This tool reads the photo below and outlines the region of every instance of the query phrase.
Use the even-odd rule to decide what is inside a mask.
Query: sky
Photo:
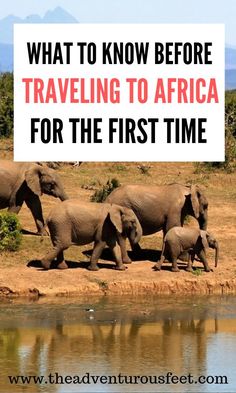
[[[236,0],[9,0],[1,2],[0,15],[0,20],[11,13],[22,18],[32,14],[38,14],[42,16],[50,9],[60,6],[71,14],[82,23],[224,23],[226,31],[226,43],[236,47]]]

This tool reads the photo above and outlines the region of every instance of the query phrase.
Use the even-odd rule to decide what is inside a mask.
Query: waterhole
[[[31,303],[25,303],[21,301],[0,303],[0,392],[53,392],[57,393],[82,392],[229,392],[236,392],[236,314],[236,297],[202,297],[198,298],[162,297],[128,298],[124,296],[115,298],[87,299],[59,299],[48,302],[41,300]]]

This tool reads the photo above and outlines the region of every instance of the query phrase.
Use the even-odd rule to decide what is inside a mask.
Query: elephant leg
[[[18,214],[21,209],[22,205],[17,205],[19,206],[11,206],[8,208],[8,212]]]
[[[189,251],[184,251],[179,255],[179,259],[182,261],[184,261],[188,262],[190,258],[190,254]]]
[[[195,253],[193,252],[189,252],[188,264],[186,270],[186,271],[190,272],[194,272],[193,271],[192,267],[195,255]]]
[[[162,266],[163,262],[167,262],[171,261],[170,256],[171,258],[171,252],[170,247],[167,241],[166,243],[163,236],[163,241],[161,256],[160,259],[156,264],[154,267],[154,270],[156,270],[160,271]],[[164,229],[163,231],[163,235],[164,235]]]
[[[64,255],[63,251],[60,251],[57,256],[57,268],[60,269],[67,269],[68,267],[68,266],[64,259]]]
[[[198,253],[198,256],[201,262],[203,263],[205,271],[207,272],[211,272],[212,270],[209,266],[207,261],[205,252],[206,251],[202,250]]]
[[[30,210],[32,214],[35,221],[36,226],[38,231],[37,234],[40,235],[46,235],[48,234],[45,228],[44,227],[44,222],[42,210],[42,206],[40,200],[38,196],[32,193],[25,199],[25,202],[27,206]]]
[[[51,250],[41,259],[41,263],[44,268],[46,269],[50,269],[52,261],[56,258],[57,258],[58,254],[60,254],[62,250],[58,250],[58,248],[57,247],[53,247],[53,250]]]
[[[110,246],[112,250],[114,256],[116,260],[116,270],[126,270],[126,268],[123,263],[122,260],[122,256],[121,249],[118,243],[114,243],[116,244]]]
[[[154,270],[160,271],[163,263],[165,261],[165,257],[163,254],[160,259],[154,266]]]
[[[141,246],[138,243],[134,244],[133,243],[130,239],[129,242],[130,240],[130,245],[132,250],[134,254],[134,256],[135,258],[139,256],[142,250]]]
[[[172,261],[172,270],[171,268],[172,272],[179,272],[180,271],[177,265],[177,258],[173,258]]]
[[[126,237],[125,239],[122,235],[118,235],[118,243],[120,247],[121,253],[121,255],[123,263],[128,264],[132,263],[132,260],[129,258],[126,247]]]
[[[98,260],[102,252],[105,247],[106,243],[104,242],[95,242],[94,248],[92,254],[90,262],[90,266],[89,264],[88,269],[92,271],[96,271],[100,269],[99,268],[97,265]]]
[[[166,233],[165,226],[163,228],[163,239],[162,243],[164,246],[164,241]],[[163,261],[165,263],[169,262],[167,257],[165,255],[164,258],[161,264],[162,265]],[[158,268],[157,270],[159,270]]]
[[[11,196],[9,203],[8,212],[16,214],[18,214],[20,211],[24,202],[24,197],[20,192],[18,193],[13,193]]]

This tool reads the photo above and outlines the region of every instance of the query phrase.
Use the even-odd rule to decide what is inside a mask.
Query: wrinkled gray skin
[[[26,203],[34,218],[39,235],[43,233],[44,223],[41,203],[39,198],[43,193],[49,195],[60,198],[62,201],[68,198],[64,190],[61,180],[54,170],[48,168],[48,167],[30,163],[17,163],[5,160],[0,160],[0,209],[7,208],[8,206],[8,211],[18,214],[24,202]]]
[[[191,215],[197,219],[201,229],[207,229],[208,202],[206,197],[200,188],[196,185],[186,186],[179,184],[171,184],[162,186],[136,185],[128,185],[117,188],[108,196],[105,202],[115,203],[132,209],[136,215],[142,227],[143,235],[149,235],[161,230],[165,236],[169,229],[175,226],[183,226],[184,220],[187,215]],[[140,248],[131,244],[132,248],[138,252]]]
[[[127,237],[135,244],[140,240],[142,234],[142,230],[137,218],[132,210],[116,205],[85,202],[74,199],[70,199],[61,203],[59,207],[55,206],[50,213],[47,222],[53,246],[53,250],[49,251],[41,260],[42,265],[45,269],[49,269],[54,258],[57,258],[57,267],[63,269],[68,267],[64,259],[63,251],[73,244],[80,245],[88,244],[94,241],[94,246],[89,267],[89,270],[98,270],[97,262],[101,254],[106,245],[112,250],[116,261],[116,270],[125,270],[123,263],[131,263],[130,259],[125,258],[127,254],[125,245],[125,241]]]
[[[219,256],[219,246],[217,241],[212,234],[206,231],[197,228],[179,227],[174,227],[169,230],[165,236],[163,244],[162,252],[160,260],[155,266],[155,270],[161,270],[161,267],[164,260],[167,259],[172,263],[172,272],[178,272],[179,270],[177,264],[177,260],[183,251],[187,251],[189,255],[188,265],[186,270],[191,272],[194,259],[195,255],[203,262],[204,266],[206,272],[210,272],[211,270],[208,264],[206,256],[206,252],[208,247],[212,248],[216,250],[215,257],[215,267],[217,267],[218,260]]]

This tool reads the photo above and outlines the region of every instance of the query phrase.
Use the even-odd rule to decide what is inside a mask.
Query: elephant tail
[[[45,236],[49,236],[49,233],[47,229],[47,223],[45,223],[41,231],[41,235],[40,233],[41,237],[40,242],[42,243],[44,239]]]
[[[218,241],[215,247],[215,266],[216,268],[218,263],[219,257],[219,248]]]
[[[161,255],[160,257],[160,261],[163,261],[165,257],[164,253],[165,255],[165,250],[166,244],[165,239],[164,237],[163,241]]]

